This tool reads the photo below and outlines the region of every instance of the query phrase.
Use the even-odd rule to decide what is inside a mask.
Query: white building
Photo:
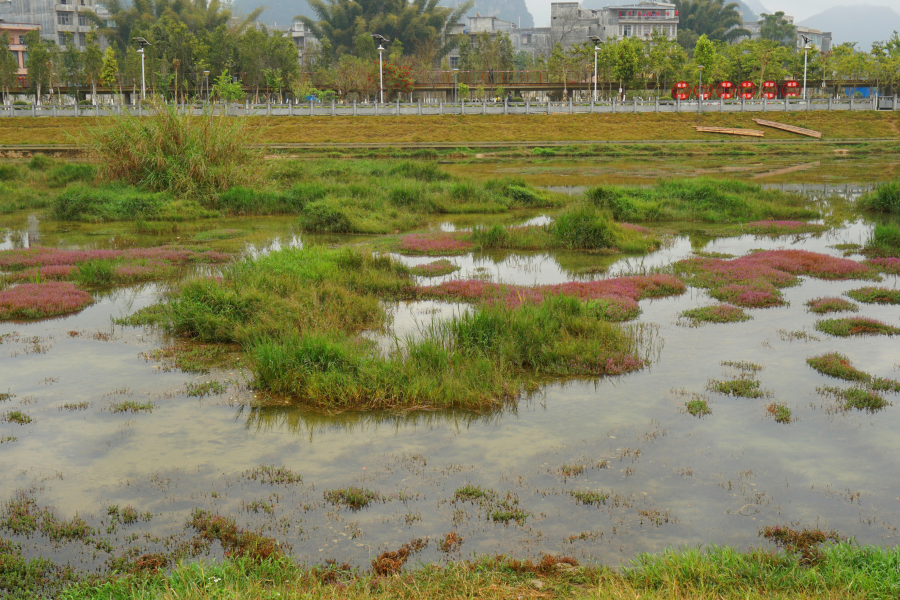
[[[96,16],[107,26],[113,26],[108,11],[94,0],[0,0],[0,21],[32,23],[39,25],[42,37],[61,46],[66,45],[66,39],[70,33],[75,44],[82,49],[86,46],[86,37],[94,23],[92,17]],[[105,47],[105,41],[100,43]]]

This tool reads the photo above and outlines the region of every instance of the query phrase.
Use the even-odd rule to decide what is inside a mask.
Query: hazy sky
[[[801,21],[834,6],[867,4],[871,5],[886,6],[893,8],[896,12],[900,13],[900,0],[761,0],[763,5],[771,12],[783,11],[787,14],[795,17],[795,21]],[[534,17],[536,26],[549,26],[550,18],[550,8],[551,0],[525,0],[529,10]],[[637,3],[638,0],[623,0],[621,4]]]

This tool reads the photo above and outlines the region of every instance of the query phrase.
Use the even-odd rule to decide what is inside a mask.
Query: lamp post
[[[589,38],[594,44],[594,69],[593,102],[597,102],[597,82],[598,74],[597,65],[599,46],[602,42],[598,36],[590,36]]]
[[[702,74],[704,67],[703,65],[698,65],[699,76],[698,93],[698,113],[702,113],[702,101],[703,97],[702,82]]]
[[[136,37],[132,39],[141,46],[137,52],[141,54],[142,80],[142,85],[141,100],[143,101],[145,98],[145,57],[144,48],[151,45],[147,40],[141,37]]]
[[[372,34],[373,39],[379,43],[379,45],[377,49],[379,53],[379,69],[380,91],[380,103],[384,104],[383,75],[383,54],[384,48],[382,44],[390,41],[380,34]]]
[[[801,34],[800,36],[804,41],[804,69],[803,92],[803,99],[806,100],[807,98],[807,66],[808,52],[811,48],[810,43],[810,38],[806,36]]]
[[[206,100],[208,103],[210,98],[209,94],[208,75],[209,77],[210,71],[208,70],[204,70],[203,73],[204,76],[206,81]]]

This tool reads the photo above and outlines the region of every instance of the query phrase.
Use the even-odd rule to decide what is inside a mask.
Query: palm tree
[[[725,4],[725,0],[673,0],[679,15],[679,29],[692,32],[697,37],[705,34],[709,39],[724,42],[731,42],[742,37],[750,37],[751,33],[742,27],[743,19],[739,4],[735,2]]]
[[[391,40],[400,39],[408,52],[435,40],[440,43],[438,58],[447,54],[456,45],[450,34],[451,29],[474,4],[471,0],[453,9],[439,5],[439,0],[415,0],[411,2],[404,0],[309,0],[309,4],[318,17],[318,22],[302,15],[294,18],[301,21],[320,39],[329,39],[336,55],[354,52],[356,36],[377,32]]]

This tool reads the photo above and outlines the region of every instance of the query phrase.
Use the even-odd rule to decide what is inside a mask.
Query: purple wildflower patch
[[[892,257],[883,257],[881,258],[874,258],[867,261],[865,263],[874,269],[889,274],[900,275],[900,258]]]
[[[26,283],[4,290],[0,292],[0,319],[26,319],[46,317],[78,311],[94,302],[91,295],[77,288],[72,283],[52,282],[44,283]]]
[[[820,297],[809,300],[806,305],[809,311],[818,314],[824,314],[832,312],[857,312],[859,307],[855,304],[844,299],[835,297]]]

